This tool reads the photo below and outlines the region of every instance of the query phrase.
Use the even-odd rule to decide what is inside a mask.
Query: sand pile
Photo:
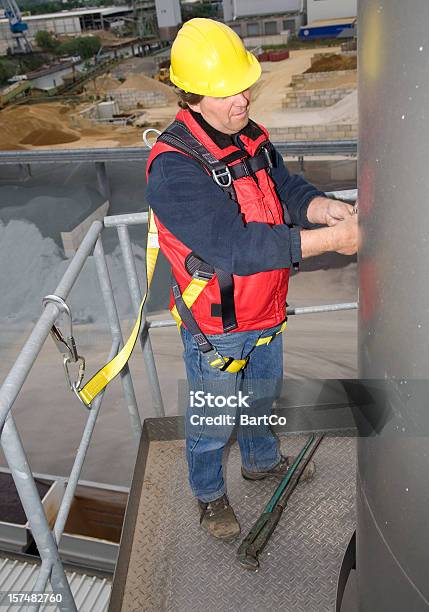
[[[121,84],[121,82],[110,75],[103,75],[96,78],[88,82],[84,89],[89,93],[105,94],[109,92],[119,88]]]
[[[79,116],[79,107],[73,108],[65,104],[57,103],[43,103],[35,105],[23,105],[6,108],[0,112],[0,150],[28,150],[42,146],[62,148],[108,147],[125,146],[142,146],[141,131],[130,126],[118,126],[98,125]]]
[[[52,128],[38,128],[28,133],[26,137],[19,142],[22,144],[27,144],[35,146],[40,146],[55,145],[65,143],[74,142],[80,139],[79,135],[74,134],[68,131]]]
[[[45,105],[23,106],[7,108],[0,113],[0,145],[1,149],[10,148],[10,144],[41,146],[72,142],[79,140],[80,134],[69,127],[66,115],[68,111],[66,105],[56,104]]]
[[[3,262],[7,261],[9,265],[0,267],[0,322],[10,322],[37,319],[41,312],[41,300],[46,295],[52,293],[70,263],[70,259],[65,259],[62,251],[52,238],[42,236],[38,228],[28,221],[12,220],[6,225],[0,222],[0,257]],[[77,283],[73,289],[68,304],[70,305],[75,323],[86,323],[94,321],[106,322],[106,315],[99,287],[95,264],[92,255],[87,261]],[[119,312],[121,317],[132,317],[132,310],[129,299],[127,284],[120,258],[119,246],[107,259]],[[134,246],[139,271],[143,269],[144,251],[142,247]]]
[[[89,185],[80,185],[76,187],[71,184],[66,185],[49,185],[49,191],[45,185],[0,185],[0,221],[7,223],[13,220],[24,220],[34,223],[39,229],[43,235],[52,238],[58,245],[62,246],[61,233],[70,231],[90,215],[100,206],[104,203],[105,199],[96,189]]]
[[[119,88],[119,91],[130,89],[134,89],[139,91],[154,92],[161,94],[172,104],[177,104],[177,96],[171,87],[144,75],[140,74],[134,74],[129,76]]]
[[[308,73],[327,72],[341,70],[357,70],[357,56],[348,56],[337,54],[326,54],[314,59],[310,68],[304,72]]]

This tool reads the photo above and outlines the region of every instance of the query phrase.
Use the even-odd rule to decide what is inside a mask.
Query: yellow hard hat
[[[205,96],[224,97],[234,95],[247,89],[257,81],[261,74],[261,67],[256,57],[246,50],[240,37],[230,28],[224,24],[210,19],[200,18],[194,18],[184,24],[180,30],[172,46],[171,55],[170,78],[171,82],[184,91]]]

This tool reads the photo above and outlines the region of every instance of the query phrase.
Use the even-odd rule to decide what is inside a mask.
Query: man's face
[[[202,100],[197,104],[193,105],[189,105],[192,110],[200,113],[209,124],[220,132],[231,135],[237,133],[247,125],[249,118],[250,94],[250,90],[248,89],[240,93],[223,98],[204,96]]]

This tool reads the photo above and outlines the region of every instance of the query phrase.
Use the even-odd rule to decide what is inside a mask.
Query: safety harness
[[[192,278],[182,294],[179,284],[173,274],[172,291],[174,303],[171,313],[180,329],[183,322],[196,342],[199,349],[212,367],[234,373],[238,372],[246,366],[250,357],[250,353],[243,359],[221,356],[201,330],[192,313],[191,307],[212,278],[216,275],[220,291],[222,324],[224,333],[231,331],[237,327],[234,302],[234,287],[232,275],[218,268],[214,268],[198,257],[195,253],[191,252],[186,259],[185,266],[188,273]],[[270,170],[273,166],[268,141],[261,146],[259,152],[255,156],[249,157],[246,151],[237,151],[218,161],[209,151],[192,133],[182,121],[176,119],[159,137],[157,142],[163,142],[198,161],[219,187],[223,189],[234,201],[238,201],[234,185],[235,181],[245,176],[254,177],[257,171],[264,169]],[[287,327],[284,320],[271,335],[257,340],[255,346],[267,344]]]
[[[234,374],[245,368],[255,347],[269,344],[275,337],[283,332],[286,326],[286,320],[275,327],[268,336],[263,336],[263,330],[248,355],[243,360],[221,355],[201,330],[192,313],[191,308],[211,280],[216,275],[220,290],[222,324],[225,334],[237,328],[237,323],[234,302],[234,287],[232,275],[206,263],[194,253],[190,253],[185,261],[186,270],[192,278],[182,293],[176,278],[172,278],[172,291],[174,305],[171,311],[179,330],[183,323],[195,340],[199,349],[211,367]],[[198,161],[219,187],[229,194],[232,200],[237,201],[234,185],[234,181],[246,176],[255,178],[256,171],[265,169],[269,172],[272,167],[270,144],[268,140],[264,142],[254,156],[249,156],[246,151],[236,151],[221,160],[216,159],[205,146],[198,141],[183,122],[176,119],[159,137],[157,141],[171,146]],[[69,386],[86,408],[90,408],[93,400],[121,371],[129,360],[140,333],[144,307],[151,284],[159,251],[158,230],[152,211],[148,210],[148,235],[146,251],[146,268],[147,288],[139,308],[138,316],[133,329],[126,343],[117,355],[100,369],[82,388],[82,370],[76,381],[72,382],[65,363]],[[58,346],[58,329],[54,326],[51,333]]]

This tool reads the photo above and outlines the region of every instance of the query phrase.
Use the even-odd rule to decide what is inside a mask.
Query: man
[[[281,157],[270,142],[266,130],[249,119],[250,87],[259,79],[261,68],[256,58],[245,49],[239,37],[224,24],[207,19],[193,19],[182,27],[172,47],[170,78],[178,89],[181,109],[174,122],[159,138],[148,161],[148,201],[156,216],[160,246],[172,266],[173,278],[172,312],[180,326],[191,401],[186,416],[186,446],[190,486],[199,503],[201,526],[215,537],[229,541],[239,535],[240,527],[226,495],[222,464],[224,449],[235,426],[242,459],[242,476],[252,480],[284,476],[293,458],[280,455],[278,442],[270,427],[271,408],[283,378],[282,337],[286,315],[286,298],[290,266],[298,267],[301,259],[330,251],[353,255],[357,249],[357,222],[352,206],[329,199],[301,177],[290,175]],[[314,464],[310,464],[303,476],[308,479],[314,474]]]

